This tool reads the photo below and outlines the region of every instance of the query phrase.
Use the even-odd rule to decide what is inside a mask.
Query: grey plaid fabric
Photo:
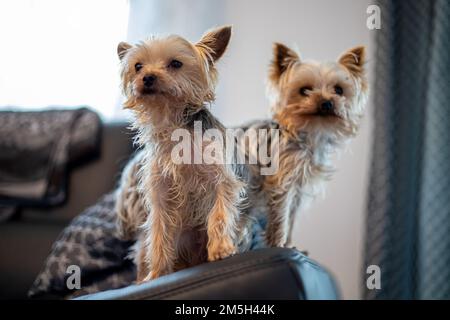
[[[119,288],[131,284],[135,278],[135,268],[133,262],[125,258],[129,253],[129,249],[133,242],[120,240],[116,229],[114,208],[115,202],[115,196],[113,192],[101,198],[97,203],[87,209],[73,220],[63,231],[54,244],[42,270],[38,275],[28,293],[29,297],[36,298],[66,298],[111,289]],[[69,265],[75,265],[81,268],[81,289],[68,290],[66,283],[67,279],[70,275],[66,272]]]
[[[403,0],[396,1],[380,0],[378,4],[381,10],[382,23],[381,30],[376,31],[377,49],[375,63],[376,78],[373,92],[375,119],[374,140],[368,206],[364,276],[364,285],[366,277],[365,268],[370,265],[378,265],[381,270],[381,290],[371,290],[364,286],[365,298],[372,299],[450,299],[450,105],[450,63],[449,58],[450,42],[450,0],[417,1]]]

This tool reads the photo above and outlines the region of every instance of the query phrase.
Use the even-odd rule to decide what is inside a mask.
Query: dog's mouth
[[[313,112],[306,112],[299,114],[300,117],[307,118],[312,118],[331,119],[342,119],[342,116],[341,116],[337,113],[333,111],[329,111],[325,112],[321,111],[315,111]]]
[[[310,117],[314,118],[318,117],[323,118],[337,118],[342,119],[342,117],[337,111],[335,108],[327,110],[323,110],[319,108],[307,109],[292,109],[291,107],[289,114],[294,115],[301,117],[307,118]]]
[[[337,112],[331,111],[325,112],[321,111],[319,111],[314,114],[317,116],[327,118],[341,118],[341,116],[336,113]]]
[[[143,95],[155,95],[161,92],[153,88],[144,88],[141,93]]]

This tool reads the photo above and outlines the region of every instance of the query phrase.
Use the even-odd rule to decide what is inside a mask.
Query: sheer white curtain
[[[130,11],[127,40],[133,43],[145,39],[152,35],[157,35],[178,34],[192,41],[198,40],[205,30],[223,23],[224,19],[224,14],[223,10],[225,1],[215,0],[130,0]]]
[[[26,109],[33,109],[51,106],[70,106],[87,105],[98,111],[106,119],[115,117],[117,110],[117,102],[119,95],[118,59],[116,52],[117,43],[127,37],[128,7],[128,0],[67,0],[63,1],[53,0],[1,0],[0,5],[0,109],[11,107]]]

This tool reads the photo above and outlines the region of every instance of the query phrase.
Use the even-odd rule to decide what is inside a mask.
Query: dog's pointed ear
[[[361,77],[364,72],[364,65],[366,57],[365,48],[364,46],[358,46],[347,51],[339,58],[338,62],[349,70],[351,74],[357,77]]]
[[[229,43],[231,37],[232,31],[232,26],[223,26],[211,30],[205,33],[197,44],[196,43],[197,48],[206,52],[212,63],[216,62],[217,60],[221,58],[225,51]]]
[[[300,58],[296,52],[284,45],[280,43],[274,43],[273,48],[273,59],[270,66],[269,75],[270,80],[274,82],[278,82],[278,81],[281,76],[287,69],[292,63],[299,62]]]
[[[121,60],[122,60],[126,53],[128,49],[129,49],[133,46],[125,42],[121,42],[118,44],[117,51],[118,55],[120,59]]]

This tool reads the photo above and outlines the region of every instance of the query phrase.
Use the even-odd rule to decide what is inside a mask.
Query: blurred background
[[[265,81],[273,41],[281,42],[298,50],[303,59],[334,60],[347,49],[357,45],[365,45],[368,50],[367,67],[372,93],[360,131],[347,150],[336,158],[337,172],[328,184],[325,197],[316,201],[296,222],[294,239],[295,245],[330,270],[335,277],[344,299],[378,297],[368,293],[366,286],[366,269],[371,263],[381,264],[387,260],[377,260],[379,251],[374,252],[372,244],[383,237],[382,246],[397,238],[384,235],[405,234],[410,238],[419,239],[417,232],[422,215],[415,208],[391,206],[375,217],[368,208],[380,208],[373,196],[389,191],[394,199],[396,186],[370,187],[380,174],[375,164],[388,157],[393,164],[396,158],[386,148],[384,153],[375,154],[375,146],[389,145],[383,125],[391,114],[396,118],[394,125],[410,120],[410,115],[395,111],[397,101],[403,101],[402,109],[412,104],[408,97],[413,90],[422,89],[434,80],[428,76],[402,87],[399,83],[404,83],[414,72],[406,73],[405,52],[413,52],[406,47],[419,33],[422,46],[431,38],[433,44],[443,36],[436,33],[435,20],[446,20],[436,16],[437,12],[448,18],[448,2],[431,0],[427,6],[416,1],[390,4],[386,1],[354,0],[247,0],[241,1],[197,0],[193,1],[173,0],[64,0],[5,0],[0,2],[0,37],[2,45],[0,56],[0,109],[32,110],[55,106],[73,107],[83,105],[97,111],[104,122],[128,120],[130,115],[122,110],[116,50],[118,42],[125,40],[134,43],[155,34],[179,34],[193,41],[197,40],[206,29],[223,24],[232,24],[234,32],[231,43],[224,57],[219,63],[219,82],[216,101],[211,110],[225,125],[234,126],[256,118],[267,118],[269,105],[265,95]],[[448,38],[443,40],[447,58],[433,56],[432,47],[408,67],[431,66],[432,59],[439,59],[440,69],[448,67]],[[402,293],[382,296],[419,298],[415,275],[399,281]],[[375,3],[381,7],[382,30],[370,30],[367,25],[368,6]],[[372,228],[392,222],[391,212],[411,212],[412,217],[404,216],[395,230],[372,234]],[[417,265],[418,242],[405,240],[404,247],[414,246],[410,255],[396,265]],[[450,232],[448,205],[436,208],[442,215],[439,225]],[[427,104],[435,101],[415,99],[417,118],[423,117]],[[375,73],[385,75],[389,73],[401,75],[391,82],[381,80],[376,88]],[[448,104],[437,111],[448,129]],[[410,153],[411,159],[424,159],[423,147]],[[403,175],[419,172],[426,165],[422,161],[415,167]],[[400,132],[390,131],[391,135],[408,136],[409,127]],[[374,100],[378,94],[391,97],[389,101]],[[415,221],[412,227],[403,228],[402,221]],[[430,28],[428,32],[418,29],[421,21]],[[448,37],[449,23],[439,26]],[[411,181],[406,178],[405,183],[419,186],[422,180]],[[419,122],[416,129],[422,133],[427,124]],[[413,193],[408,193],[404,201],[418,198]],[[448,142],[448,131],[444,134],[442,145]],[[438,193],[446,192],[447,179]],[[449,288],[440,286],[445,298]],[[375,69],[380,61],[387,69]],[[443,157],[448,160],[448,143]],[[448,175],[447,166],[438,170]],[[423,76],[430,68],[423,68]],[[396,171],[397,163],[390,170]]]

